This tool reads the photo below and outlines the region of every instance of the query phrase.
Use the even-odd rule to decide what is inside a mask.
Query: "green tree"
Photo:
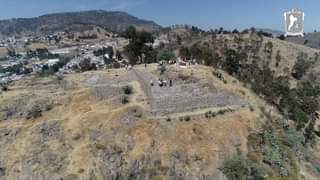
[[[287,39],[286,38],[283,34],[279,36],[278,39],[283,40]]]
[[[199,44],[195,44],[191,46],[189,50],[190,55],[192,58],[199,59],[201,58],[202,53],[201,46],[200,48]]]
[[[131,39],[136,38],[137,34],[136,28],[134,26],[130,26],[123,34],[123,38],[124,37],[128,39]]]
[[[177,44],[180,45],[182,44],[182,39],[178,34],[177,39]]]
[[[145,54],[145,55],[152,51],[153,49],[151,45],[154,41],[152,34],[144,31],[138,33],[134,27],[129,27],[129,29],[124,33],[124,37],[125,37],[131,40],[130,41],[129,43],[125,48],[125,52],[129,58],[130,65],[131,64],[136,64],[139,59],[142,59],[142,55]]]
[[[310,66],[310,63],[306,60],[308,59],[308,55],[304,53],[300,53],[297,58],[297,60],[294,66],[293,65],[293,70],[292,75],[295,79],[299,80],[305,75],[307,71]]]
[[[222,58],[218,55],[220,54],[214,53],[212,53],[212,52],[208,50],[204,50],[201,55],[201,57],[204,61],[204,64],[208,66],[212,66],[217,67],[218,64],[221,59]]]
[[[158,52],[157,59],[159,61],[163,60],[168,61],[174,59],[175,57],[174,53],[170,50],[166,49],[162,49]]]
[[[238,73],[238,72],[240,68],[240,64],[238,54],[235,50],[229,49],[225,52],[225,60],[224,67],[227,72],[232,75],[232,74],[237,73]]]
[[[268,42],[265,44],[264,51],[268,56],[269,59],[271,59],[273,50],[273,43],[272,42]]]
[[[236,29],[235,29],[231,32],[234,34],[238,34],[240,32]]]
[[[218,34],[222,34],[224,30],[223,27],[220,27],[218,31]]]
[[[152,49],[154,50],[149,51],[146,53],[145,54],[145,63],[153,63],[157,62],[157,60],[158,50],[156,49]]]
[[[182,46],[179,51],[180,56],[183,58],[190,59],[191,57],[191,55],[189,49],[186,47]]]

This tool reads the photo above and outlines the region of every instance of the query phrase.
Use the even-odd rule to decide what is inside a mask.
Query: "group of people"
[[[133,67],[132,65],[125,65],[125,69],[131,71]]]
[[[168,82],[165,80],[159,78],[158,83],[159,87],[167,87],[168,86]],[[173,83],[173,82],[170,78],[169,82],[169,86],[172,87]],[[154,86],[154,83],[151,79],[150,84],[152,86]]]

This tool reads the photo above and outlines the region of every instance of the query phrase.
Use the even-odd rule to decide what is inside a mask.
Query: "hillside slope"
[[[320,121],[314,116],[319,100],[317,81],[309,85],[310,76],[319,66],[317,50],[287,42],[258,36],[254,33],[244,35],[230,35],[182,37],[182,43],[189,46],[193,50],[191,54],[199,63],[208,65],[192,65],[184,69],[174,65],[167,65],[163,75],[158,71],[156,64],[134,66],[132,71],[124,69],[112,69],[65,75],[64,78],[30,76],[16,82],[0,94],[0,172],[0,179],[162,179],[238,179],[242,177],[249,179],[295,179],[317,180],[319,176],[320,154],[320,142],[315,123]],[[299,61],[303,61],[302,66],[310,62],[314,67],[307,68],[298,79],[292,76]],[[158,87],[158,79],[173,80],[173,86]]]
[[[149,109],[148,100],[141,86],[131,73],[121,69],[120,70],[98,71],[74,75],[67,75],[64,80],[57,80],[53,78],[27,78],[15,84],[9,92],[0,95],[1,102],[0,107],[0,143],[1,147],[0,160],[0,178],[9,179],[62,179],[129,179],[158,179],[192,179],[206,177],[210,179],[226,179],[219,169],[225,158],[240,151],[247,152],[247,137],[251,131],[260,126],[259,114],[260,110],[250,111],[248,106],[236,110],[225,112],[221,110],[232,107],[215,107],[183,113],[170,114],[164,117],[155,117],[148,113]],[[226,85],[218,79],[211,75],[210,68],[199,66],[192,67],[195,76],[190,76],[190,71],[172,66],[168,70],[176,78],[175,83],[180,82],[180,76],[198,79],[206,87],[212,86],[240,97],[256,105],[264,103],[244,88],[231,84]],[[121,104],[121,86],[129,84],[134,88],[128,104]],[[150,65],[147,70],[141,67],[137,67],[143,72],[150,73],[156,76],[155,65]],[[221,112],[215,117],[206,118],[203,113],[209,110],[213,112]],[[33,114],[30,119],[26,119],[29,112],[40,107],[41,115]],[[182,85],[186,87],[192,82]]]
[[[203,34],[193,31],[185,33],[181,32],[171,32],[169,37],[171,42],[178,42],[176,37],[180,37],[180,42],[167,47],[169,48],[178,49],[180,55],[188,59],[194,59],[196,62],[210,66],[214,69],[223,70],[242,82],[243,86],[247,87],[270,105],[277,109],[281,117],[273,117],[273,113],[263,110],[268,119],[259,133],[252,135],[248,144],[252,146],[251,148],[254,158],[249,154],[249,159],[253,158],[255,162],[272,167],[273,173],[279,176],[292,176],[288,179],[314,179],[319,163],[319,154],[318,152],[320,139],[319,112],[320,95],[319,66],[320,68],[319,50],[273,38],[263,37],[257,33],[241,34],[236,33],[227,35],[210,33]],[[231,168],[234,171],[228,171],[230,178],[239,175],[231,172],[238,172],[239,166],[235,166],[242,161],[248,168],[250,161],[244,160],[241,156],[229,161],[229,166],[226,171]],[[297,156],[297,159],[292,161],[291,168],[283,158],[286,156],[291,160],[293,156]],[[300,178],[297,168],[304,169],[299,173],[305,173]],[[286,150],[286,146],[295,149],[291,152]],[[213,73],[218,77],[225,79],[218,73]],[[250,175],[243,174],[243,176],[250,177]],[[309,173],[314,174],[309,177]],[[300,162],[297,164],[292,162]]]
[[[10,35],[26,33],[46,33],[66,30],[70,27],[79,29],[94,25],[95,26],[99,26],[113,32],[121,32],[125,30],[130,26],[135,26],[139,29],[142,29],[152,31],[158,30],[162,27],[151,21],[148,21],[137,18],[128,14],[124,12],[115,12],[99,10],[100,11],[90,11],[74,12],[60,13],[44,15],[39,17],[31,18],[22,18],[6,20],[0,20],[0,34],[6,35]]]

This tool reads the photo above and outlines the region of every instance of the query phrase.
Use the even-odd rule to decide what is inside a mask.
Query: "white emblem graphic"
[[[296,9],[293,9],[289,11],[284,13],[285,23],[285,32],[286,30],[285,36],[304,36],[304,19],[305,15],[304,12],[300,11]]]

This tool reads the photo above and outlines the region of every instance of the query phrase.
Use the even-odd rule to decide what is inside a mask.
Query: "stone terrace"
[[[214,107],[218,107],[237,106],[241,107],[247,104],[244,100],[237,96],[219,89],[215,88],[210,88],[200,82],[192,83],[184,84],[186,83],[174,83],[173,87],[159,87],[157,84],[158,78],[154,75],[146,71],[137,69],[133,69],[132,73],[137,78],[141,85],[148,99],[149,103],[151,107],[151,114],[155,116],[163,116],[168,115],[173,113],[177,113],[188,112],[206,108]],[[152,88],[150,85],[151,79],[155,84]]]

